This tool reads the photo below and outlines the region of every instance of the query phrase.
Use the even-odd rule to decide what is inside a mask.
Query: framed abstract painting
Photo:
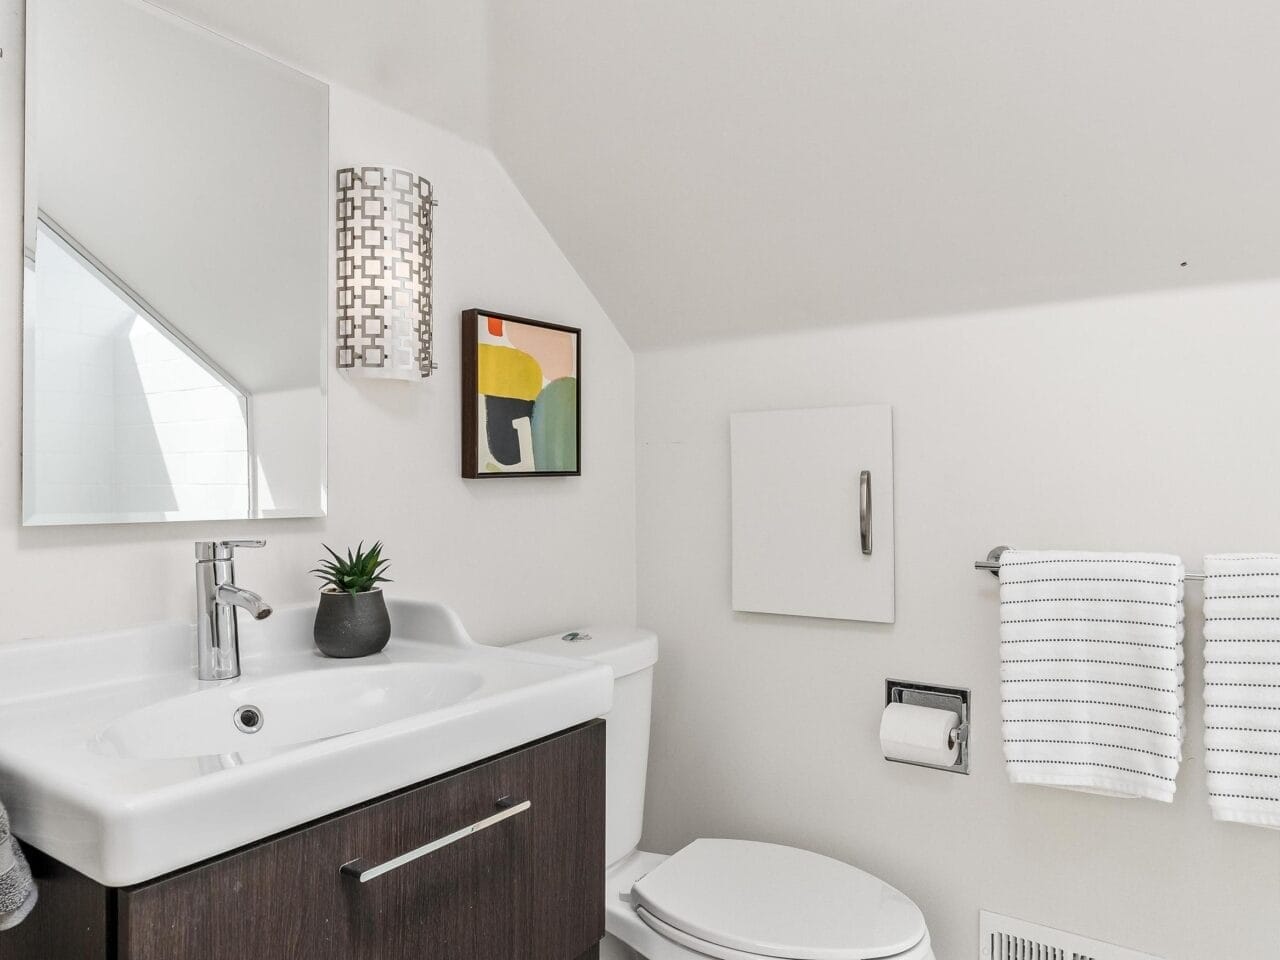
[[[580,329],[479,309],[469,309],[462,315],[462,477],[473,479],[514,476],[578,476],[581,472],[580,420],[581,336]]]

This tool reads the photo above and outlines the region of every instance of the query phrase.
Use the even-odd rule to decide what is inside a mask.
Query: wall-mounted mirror
[[[28,0],[24,310],[23,508],[25,525],[315,516],[325,513],[329,193],[327,88],[322,83],[139,0]]]

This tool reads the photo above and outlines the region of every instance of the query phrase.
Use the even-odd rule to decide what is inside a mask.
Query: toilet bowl
[[[925,918],[911,900],[885,882],[849,864],[798,848],[738,839],[698,839],[669,856],[639,850],[648,750],[653,668],[658,654],[656,635],[643,629],[584,629],[514,645],[539,653],[582,657],[610,664],[614,671],[614,706],[606,717],[606,936],[601,946],[601,960],[885,960],[934,960]]]

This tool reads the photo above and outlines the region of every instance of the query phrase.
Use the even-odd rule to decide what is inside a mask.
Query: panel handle
[[[873,551],[873,518],[871,472],[863,469],[860,474],[859,493],[860,537],[862,555],[871,556]]]
[[[221,560],[230,560],[234,558],[234,552],[236,548],[260,548],[266,546],[266,539],[255,538],[251,539],[203,540],[195,541],[195,557],[198,561]]]
[[[363,859],[358,858],[341,865],[340,874],[363,884],[389,872],[526,811],[531,808],[531,801],[513,802],[507,797],[497,801],[499,812],[375,866],[368,866]]]

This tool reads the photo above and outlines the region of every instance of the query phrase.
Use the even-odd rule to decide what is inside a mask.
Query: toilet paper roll
[[[889,759],[946,766],[954,765],[958,759],[960,747],[959,743],[950,744],[951,734],[959,725],[959,716],[951,711],[895,702],[887,705],[882,715],[880,730],[880,740],[884,756]]]

